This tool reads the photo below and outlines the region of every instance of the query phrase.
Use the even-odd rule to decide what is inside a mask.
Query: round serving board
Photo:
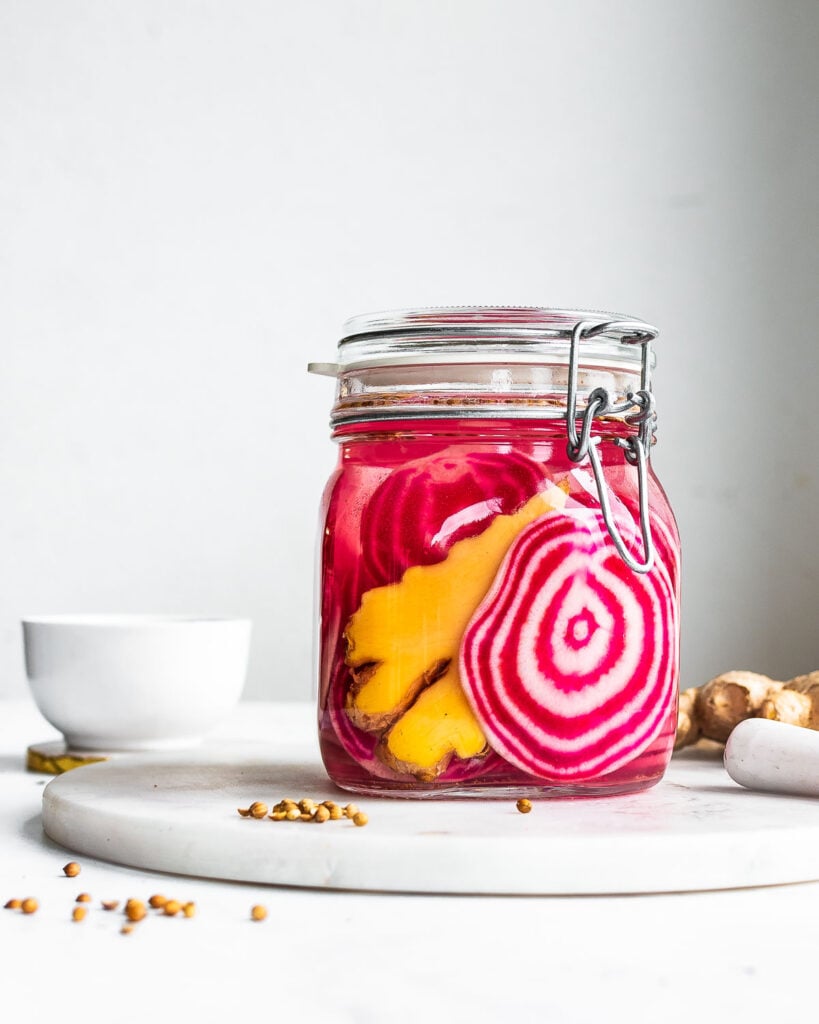
[[[643,893],[719,889],[795,882],[819,879],[819,800],[749,792],[731,782],[717,755],[689,752],[675,758],[665,780],[652,790],[634,795],[586,800],[536,801],[531,814],[521,815],[510,800],[405,801],[346,796],[330,784],[312,748],[293,745],[274,758],[267,743],[206,746],[196,753],[131,755],[73,770],[53,780],[43,792],[43,818],[46,834],[72,851],[139,868],[179,874],[276,885],[424,893],[545,894]],[[236,809],[259,799],[271,805],[284,797],[355,801],[370,817],[363,829],[346,820],[318,824],[241,818]]]

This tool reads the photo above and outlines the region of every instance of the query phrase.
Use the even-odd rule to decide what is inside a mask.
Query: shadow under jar
[[[370,315],[348,321],[334,364],[311,364],[310,370],[337,378],[331,423],[340,461],[325,490],[321,515],[318,715],[321,751],[328,774],[337,785],[352,792],[409,797],[560,797],[599,796],[639,791],[659,781],[671,755],[675,735],[679,640],[679,539],[672,511],[648,461],[656,422],[651,384],[653,327],[616,314],[532,308],[462,307]]]

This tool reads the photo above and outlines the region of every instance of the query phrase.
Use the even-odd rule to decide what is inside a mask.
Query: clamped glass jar
[[[362,316],[348,321],[335,364],[311,364],[310,369],[338,380],[331,425],[341,456],[323,498],[319,640],[319,726],[322,755],[331,780],[348,791],[409,797],[608,795],[645,789],[660,780],[670,757],[675,734],[679,639],[679,539],[672,512],[648,462],[656,420],[651,384],[653,327],[615,314],[531,308],[467,307]]]

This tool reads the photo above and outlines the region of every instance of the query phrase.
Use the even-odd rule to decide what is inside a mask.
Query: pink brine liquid
[[[392,422],[339,429],[340,465],[327,486],[323,503],[319,723],[322,757],[331,780],[349,791],[411,797],[458,796],[601,796],[646,789],[660,779],[671,755],[677,723],[679,539],[672,514],[657,480],[651,476],[650,505],[656,564],[648,574],[636,574],[622,561],[607,532],[589,466],[571,464],[565,453],[565,426],[556,422]],[[636,473],[608,435],[600,447],[614,518],[626,545],[641,558]]]

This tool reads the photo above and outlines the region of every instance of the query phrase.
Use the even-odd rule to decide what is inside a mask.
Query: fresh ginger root
[[[424,781],[434,780],[445,769],[454,755],[464,760],[486,753],[487,746],[486,739],[468,704],[460,684],[457,668],[451,663],[445,674],[421,692],[415,702],[381,738],[378,749],[379,758],[396,772],[412,774]]]
[[[496,573],[514,539],[533,521],[565,504],[566,493],[556,485],[534,496],[514,514],[497,516],[482,534],[456,542],[444,560],[433,565],[409,567],[399,582],[373,589],[363,594],[361,605],[348,622],[345,634],[347,647],[346,662],[350,666],[354,682],[347,696],[346,711],[353,724],[362,730],[382,733],[406,712],[425,688],[442,676],[451,662],[456,661],[464,630],[492,584]]]
[[[819,731],[819,672],[813,672],[806,675],[798,676],[786,683],[780,691],[771,693],[761,706],[759,716],[805,727]]]
[[[695,743],[700,739],[701,733],[699,720],[696,713],[696,699],[699,688],[690,688],[680,693],[679,697],[677,731],[675,743],[675,750]]]
[[[739,670],[725,673],[713,679],[701,687],[685,690],[680,695],[675,750],[697,742],[701,738],[724,743],[734,727],[746,718],[759,717],[819,730],[819,671],[782,682],[752,672]]]
[[[465,628],[486,594],[512,542],[531,523],[566,504],[566,491],[556,484],[535,495],[514,514],[498,515],[481,534],[454,543],[443,562],[408,568],[399,582],[367,591],[345,628],[346,662],[354,679],[345,699],[345,712],[356,727],[379,736],[375,755],[394,770],[429,782],[444,772],[454,756],[464,761],[485,754],[490,748],[461,687],[456,660]]]

